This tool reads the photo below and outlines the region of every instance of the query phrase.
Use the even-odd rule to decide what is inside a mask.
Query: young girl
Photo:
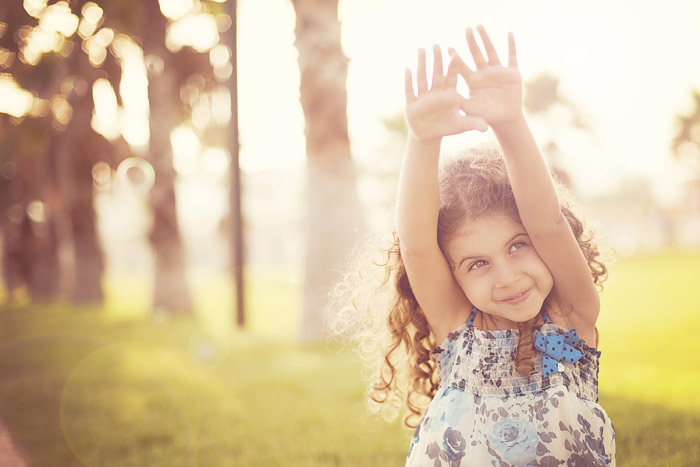
[[[435,46],[432,80],[428,84],[425,52],[420,50],[414,88],[411,70],[406,71],[406,115],[409,133],[399,184],[397,204],[397,237],[383,264],[396,288],[386,321],[389,339],[383,346],[379,375],[370,396],[377,402],[390,402],[405,392],[409,412],[420,415],[421,398],[431,399],[415,430],[407,458],[408,466],[615,465],[614,429],[606,413],[598,403],[598,361],[596,321],[600,306],[597,287],[607,273],[590,238],[585,238],[582,224],[567,206],[554,183],[522,113],[522,84],[517,65],[513,35],[509,35],[507,65],[502,65],[484,28],[478,29],[485,57],[471,29],[467,29],[467,44],[476,68],[471,70],[451,48],[451,60],[444,74],[440,48]],[[445,164],[439,172],[439,151],[442,137],[475,129],[484,131],[491,126],[502,150],[484,150]],[[400,378],[397,358],[403,344],[411,368],[407,382]],[[455,88],[460,74],[469,86],[469,99],[462,97]],[[356,300],[354,307],[366,307]]]

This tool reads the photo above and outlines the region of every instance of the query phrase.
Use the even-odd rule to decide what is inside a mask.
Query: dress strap
[[[543,319],[545,323],[550,324],[552,323],[551,319],[547,313],[545,309],[542,309],[542,312],[541,312]]]
[[[467,322],[467,325],[471,327],[473,325],[478,309],[474,306],[473,306],[471,314]]]

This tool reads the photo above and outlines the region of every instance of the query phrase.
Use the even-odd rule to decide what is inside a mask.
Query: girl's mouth
[[[530,288],[522,292],[507,299],[506,299],[502,301],[511,305],[517,305],[525,301],[529,296],[532,289],[533,288]]]

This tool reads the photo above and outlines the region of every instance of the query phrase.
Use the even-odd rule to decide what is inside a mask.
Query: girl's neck
[[[500,330],[513,329],[517,329],[519,323],[507,319],[498,317],[479,311],[474,323],[474,325],[477,329],[485,331]]]

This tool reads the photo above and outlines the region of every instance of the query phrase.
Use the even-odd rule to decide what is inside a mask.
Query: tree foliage
[[[58,250],[72,251],[72,260],[60,267],[62,284],[75,301],[93,302],[102,300],[101,278],[104,268],[104,259],[97,230],[94,203],[93,169],[99,161],[115,169],[124,157],[140,150],[155,168],[157,181],[151,193],[150,203],[153,216],[151,238],[156,260],[156,287],[155,306],[164,306],[174,311],[190,309],[190,304],[184,283],[184,262],[176,215],[172,158],[169,136],[174,126],[188,120],[197,101],[191,94],[207,97],[226,76],[214,72],[207,53],[218,41],[198,50],[166,40],[173,18],[165,17],[157,0],[88,1],[84,0],[57,1],[36,0],[1,2],[0,11],[0,84],[17,88],[24,101],[24,107],[15,105],[15,110],[0,107],[0,195],[0,224],[7,254],[3,276],[11,281],[7,288],[12,289],[18,280],[27,283],[33,293],[33,276],[40,275],[46,282],[46,257],[58,264]],[[107,80],[115,92],[118,107],[122,105],[120,85],[126,69],[118,46],[126,41],[136,45],[146,54],[142,64],[149,69],[150,147],[145,149],[131,145],[119,134],[108,139],[94,128],[93,87],[98,80]],[[217,3],[193,1],[189,10],[179,15],[222,16],[223,6]],[[202,139],[221,136],[209,127],[200,129]],[[53,283],[46,299],[55,297],[59,284]]]
[[[692,97],[694,109],[690,113],[683,115],[676,115],[677,131],[671,143],[671,148],[674,155],[677,159],[690,163],[694,168],[696,175],[700,177],[700,92],[693,90]]]

